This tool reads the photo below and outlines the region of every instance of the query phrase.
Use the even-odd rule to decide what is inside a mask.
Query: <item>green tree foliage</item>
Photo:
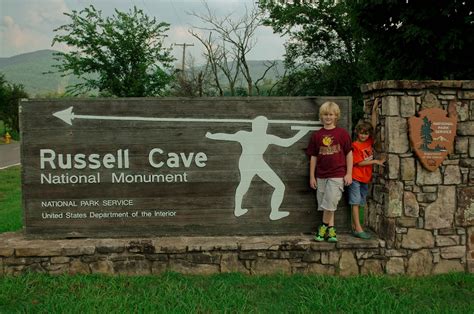
[[[103,17],[101,11],[91,6],[78,12],[64,13],[71,18],[71,22],[54,30],[59,33],[54,37],[52,44],[63,43],[73,48],[73,52],[57,53],[57,60],[63,63],[57,65],[58,71],[64,74],[73,74],[82,78],[83,82],[67,88],[69,93],[78,94],[97,89],[101,94],[122,97],[136,97],[160,95],[164,93],[165,89],[172,79],[172,63],[174,59],[171,55],[171,49],[164,47],[163,42],[170,25],[164,22],[158,23],[155,18],[151,19],[139,9],[135,7],[127,13],[116,10],[112,17]]]
[[[19,129],[18,108],[19,103],[20,99],[24,98],[28,98],[28,94],[24,90],[22,84],[13,84],[9,83],[5,80],[4,75],[0,73],[0,118],[4,123],[6,130],[11,133],[14,138],[18,138]]]
[[[295,0],[293,4],[281,4],[277,1],[260,0],[260,5],[265,8],[268,14],[266,24],[273,27],[274,31],[289,37],[286,46],[286,64],[290,70],[278,87],[278,94],[287,95],[351,95],[353,99],[353,123],[362,116],[362,101],[360,85],[373,81],[387,79],[470,79],[474,73],[474,7],[474,2],[455,0],[451,1],[435,0],[429,2],[416,0],[400,1],[391,0],[379,1],[316,1],[306,4],[301,0]]]
[[[345,1],[317,1],[311,4],[305,4],[297,1],[293,4],[283,5],[270,1],[261,1],[261,6],[264,6],[269,14],[265,24],[273,27],[274,31],[290,38],[286,44],[285,62],[289,72],[279,85],[276,94],[283,95],[350,95],[354,97],[353,120],[357,121],[362,115],[362,96],[360,90],[360,83],[366,80],[365,65],[361,62],[362,44],[352,24],[352,20],[348,13],[349,8]]]
[[[439,0],[424,1],[416,0],[407,1],[347,1],[350,14],[359,33],[364,42],[364,54],[376,79],[471,79],[474,75],[474,1],[454,0],[449,1]]]

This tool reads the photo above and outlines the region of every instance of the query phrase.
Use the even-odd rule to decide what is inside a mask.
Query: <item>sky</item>
[[[191,54],[198,64],[202,61],[202,45],[187,32],[191,27],[202,25],[197,18],[189,15],[190,12],[203,13],[204,7],[201,0],[65,0],[0,0],[0,57],[10,57],[15,55],[44,49],[67,50],[68,48],[57,44],[51,46],[55,28],[68,23],[70,19],[62,13],[66,12],[78,11],[92,4],[97,9],[102,10],[103,16],[109,16],[113,14],[115,9],[127,12],[134,6],[142,10],[149,16],[172,24],[165,43],[168,47],[175,43],[194,43],[194,47],[187,47],[186,52]],[[248,60],[266,60],[283,59],[285,40],[273,32],[270,27],[260,27],[256,33],[256,45],[248,56]],[[245,9],[245,5],[251,6],[256,0],[206,0],[210,8],[216,15],[233,14],[237,18]],[[181,61],[182,47],[174,46],[173,51],[174,56]]]

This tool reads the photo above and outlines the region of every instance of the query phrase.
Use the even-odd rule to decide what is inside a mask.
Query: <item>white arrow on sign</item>
[[[255,119],[210,119],[188,118],[166,118],[144,117],[133,117],[111,116],[82,115],[76,115],[73,111],[73,106],[68,108],[54,113],[52,115],[60,119],[71,126],[74,119],[99,120],[111,120],[134,121],[146,121],[169,122],[205,122],[228,123],[252,123]],[[321,125],[320,121],[312,121],[290,120],[268,120],[268,123],[287,124],[314,125]],[[292,126],[292,129],[300,129],[303,127],[296,126]],[[317,129],[314,127],[304,127],[311,129]]]

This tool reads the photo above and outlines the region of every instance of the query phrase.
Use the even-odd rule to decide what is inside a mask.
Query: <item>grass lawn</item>
[[[403,276],[361,276],[344,278],[332,276],[296,275],[247,276],[240,274],[222,274],[210,276],[195,276],[165,273],[158,276],[107,276],[99,275],[53,276],[42,274],[27,274],[15,277],[9,276],[0,276],[0,313],[15,313],[19,312],[34,313],[96,313],[100,312],[127,313],[133,312],[158,313],[210,313],[219,312],[260,313],[313,313],[317,312],[337,313],[474,313],[474,275],[461,273],[415,278]],[[20,192],[20,167],[15,167],[0,171],[0,232],[19,230],[22,226]]]
[[[295,275],[249,276],[234,273],[209,276],[195,276],[166,273],[159,276],[114,277],[110,276],[50,276],[39,274],[32,274],[15,277],[5,277],[0,279],[0,313],[19,312],[66,313],[110,312],[117,313],[139,312],[154,313],[204,313],[225,312],[254,313],[314,313],[318,312],[337,313],[474,313],[474,276],[463,274],[452,274],[420,278],[398,277],[378,277],[362,276],[347,278],[324,276]]]
[[[21,191],[20,176],[20,167],[17,166],[6,169],[0,171],[0,232],[21,230],[22,226]]]

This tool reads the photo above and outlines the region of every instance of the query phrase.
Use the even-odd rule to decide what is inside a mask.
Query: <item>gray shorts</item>
[[[317,178],[317,193],[318,211],[336,211],[338,203],[341,198],[344,189],[344,185],[343,178],[327,178],[323,179]]]

